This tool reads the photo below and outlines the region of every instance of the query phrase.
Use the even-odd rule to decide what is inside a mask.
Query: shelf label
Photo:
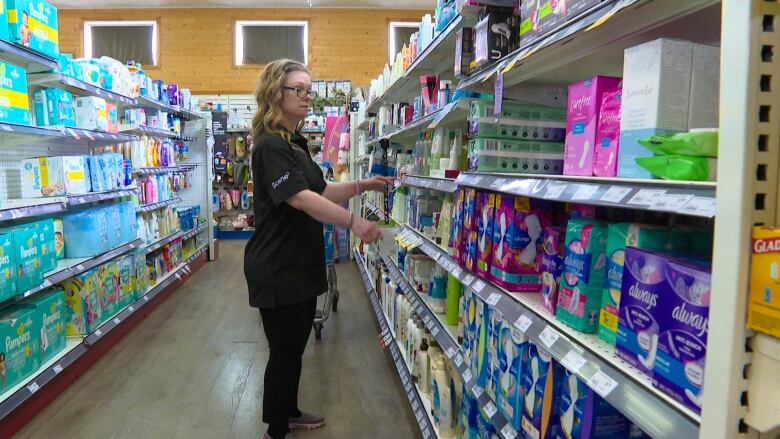
[[[540,333],[539,337],[546,347],[549,348],[560,338],[560,334],[550,326],[546,326],[542,332]]]
[[[473,288],[474,292],[479,293],[485,288],[486,284],[482,280],[478,280],[474,285]]]
[[[483,392],[482,388],[476,385],[475,384],[472,388],[472,392],[474,395],[476,400],[477,399],[483,394]]]
[[[27,385],[27,387],[28,391],[32,394],[36,393],[40,388],[37,382],[33,381],[31,384]]]
[[[496,76],[494,83],[494,90],[495,94],[494,105],[494,122],[497,123],[499,122],[502,110],[503,97],[504,85],[504,80],[503,75],[501,71],[499,71]]]
[[[586,363],[587,361],[577,352],[572,350],[567,353],[562,360],[561,364],[574,374],[577,374]]]
[[[617,387],[618,383],[601,370],[598,370],[587,382],[590,387],[601,396],[605,399],[611,391],[616,387]]]
[[[436,337],[439,332],[439,328],[437,327],[433,327],[430,331],[432,336]]]
[[[469,274],[463,279],[462,284],[465,286],[469,286],[474,280],[474,276],[470,274]]]
[[[61,373],[63,370],[63,366],[62,368],[61,364],[56,364],[53,368],[54,373],[57,374]]]
[[[462,377],[463,376],[464,383],[467,383],[472,380],[473,377],[472,374],[471,370],[467,368],[465,372],[464,370]]]
[[[419,407],[420,406],[418,401],[417,400],[413,400],[412,403],[412,410],[416,411]],[[418,412],[417,414],[419,415],[422,413]],[[418,419],[419,421],[419,418]]]
[[[426,439],[430,438],[430,431],[428,427],[426,426],[422,431],[423,438]]]
[[[435,250],[431,248],[429,251],[430,256],[434,261],[438,261],[441,255],[439,252],[433,251]]]
[[[496,414],[497,410],[497,409],[492,401],[488,401],[485,405],[484,407],[484,411],[487,418],[490,419]]]
[[[710,217],[715,216],[716,210],[716,202],[715,198],[703,197],[694,197],[678,210],[679,213],[701,216]]]
[[[43,287],[41,288],[47,288],[51,286],[52,284],[52,282],[48,279],[44,279],[44,280],[41,286]]]
[[[451,271],[451,274],[456,278],[460,278],[462,271],[460,267],[459,266],[455,266]]]
[[[646,206],[650,206],[654,204],[657,198],[663,196],[666,192],[666,190],[656,189],[641,189],[629,200],[627,204],[632,205]]]
[[[448,358],[452,359],[455,354],[456,350],[454,347],[449,347],[445,352]]]
[[[597,185],[578,185],[577,189],[572,198],[572,200],[582,200],[584,201],[589,200],[594,196],[600,187]]]
[[[418,411],[415,411],[415,416],[418,422],[418,423],[422,423],[424,418],[423,417],[424,415],[422,411],[421,410],[417,410]],[[419,408],[419,404],[416,403],[416,400],[414,400],[412,405],[413,405],[413,410],[416,410],[417,409],[414,407],[416,404],[418,409]]]
[[[493,189],[498,190],[503,186],[506,184],[506,179],[502,178],[498,178],[491,183],[490,188]]]
[[[135,312],[135,307],[131,305],[128,308],[128,309],[131,313]]]
[[[506,439],[514,439],[517,435],[518,434],[511,424],[511,422],[507,422],[501,430],[500,432],[503,438]]]
[[[97,337],[101,337],[103,334],[101,330],[99,329],[97,329],[94,331],[94,335]]]
[[[144,301],[147,302],[149,301],[148,295],[144,295],[143,298]]]
[[[459,353],[458,353],[453,361],[455,362],[456,367],[460,367],[463,363],[463,358],[461,354]]]
[[[82,264],[78,264],[76,267],[76,269],[80,272],[84,271],[85,269],[85,268]]]
[[[694,197],[693,195],[685,194],[665,194],[658,197],[650,207],[651,210],[658,210],[675,212],[679,210]]]
[[[548,199],[556,199],[560,198],[567,186],[566,184],[559,184],[551,182],[547,187],[547,189],[543,198]]]
[[[612,186],[606,191],[602,195],[599,199],[601,201],[617,204],[620,204],[626,196],[630,193],[632,189],[628,187]]]
[[[515,321],[514,326],[516,327],[524,333],[529,329],[533,322],[526,314],[523,314]]]
[[[114,318],[113,321],[113,322],[115,325],[119,325],[121,322],[122,321],[118,318]]]
[[[496,292],[492,293],[491,293],[485,301],[489,306],[493,307],[497,306],[496,305],[500,300],[502,296],[500,293],[494,293]]]

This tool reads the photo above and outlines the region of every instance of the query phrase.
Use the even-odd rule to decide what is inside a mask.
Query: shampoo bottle
[[[418,383],[420,391],[426,394],[430,394],[430,381],[428,376],[429,368],[428,352],[429,348],[427,338],[423,338],[421,342],[418,354],[418,366],[419,378]]]
[[[452,396],[451,385],[447,367],[443,355],[440,355],[436,361],[436,373],[435,380],[438,391],[439,402],[438,425],[440,438],[454,438],[454,422],[452,406]]]

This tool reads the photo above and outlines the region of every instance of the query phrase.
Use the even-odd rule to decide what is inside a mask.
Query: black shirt
[[[324,247],[323,224],[302,211],[292,207],[285,202],[290,196],[307,189],[322,194],[326,186],[320,167],[311,159],[307,149],[307,140],[299,133],[294,134],[291,145],[280,136],[266,133],[255,139],[252,155],[252,165],[254,185],[254,200],[255,232],[245,248],[244,270],[248,285],[250,306],[261,308],[274,308],[305,301],[325,292],[327,288]]]

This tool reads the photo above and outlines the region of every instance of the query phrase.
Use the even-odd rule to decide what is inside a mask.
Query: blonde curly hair
[[[283,88],[288,74],[295,72],[303,72],[312,75],[307,66],[300,62],[289,59],[280,59],[268,63],[259,78],[254,94],[257,104],[257,109],[252,120],[252,134],[255,141],[263,133],[277,134],[290,143],[292,133],[282,125],[283,116],[281,106],[283,95]]]

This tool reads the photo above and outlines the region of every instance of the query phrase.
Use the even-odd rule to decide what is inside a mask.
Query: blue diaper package
[[[103,209],[91,209],[66,215],[62,218],[63,222],[63,232],[66,237],[65,248],[66,258],[92,257],[106,252],[110,249],[109,242],[108,220],[106,213]]]
[[[31,118],[26,73],[25,69],[6,62],[0,61],[0,122],[27,125],[31,125]]]
[[[480,439],[478,427],[478,418],[481,418],[478,402],[469,386],[464,385],[459,418],[457,436],[462,439]]]
[[[13,238],[13,233],[4,233],[0,235],[0,301],[4,301],[9,298],[13,297],[17,291],[17,276]]]
[[[8,7],[8,19],[11,41],[54,58],[59,54],[59,41],[57,8],[43,0],[6,0]]]
[[[47,88],[34,93],[34,100],[35,120],[37,126],[46,126],[59,125],[71,127],[75,126],[75,114],[73,108],[73,98],[72,94],[64,90],[53,88]]]
[[[126,243],[131,242],[137,239],[137,225],[135,208],[132,203],[128,202],[117,203],[120,214],[122,233],[122,242]]]
[[[105,213],[107,221],[108,239],[108,244],[111,249],[118,247],[124,243],[123,239],[122,220],[119,207],[114,204],[104,207],[103,210]]]

